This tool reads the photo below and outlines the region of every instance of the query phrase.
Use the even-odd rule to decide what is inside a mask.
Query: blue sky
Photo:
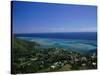
[[[97,30],[97,10],[96,6],[88,6],[78,5],[62,4],[47,3],[25,2],[17,1],[13,1],[12,15],[13,32],[16,33],[40,33],[57,32],[96,32]]]

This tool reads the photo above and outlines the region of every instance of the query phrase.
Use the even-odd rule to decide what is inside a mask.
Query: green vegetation
[[[61,48],[39,48],[40,44],[36,43],[37,42],[32,42],[16,38],[12,38],[12,59],[11,63],[12,62],[11,66],[12,74],[27,73],[33,73],[46,72],[63,71],[75,70],[90,69],[96,69],[97,67],[97,58],[95,54],[89,55],[82,55],[76,52],[68,51],[65,50]]]

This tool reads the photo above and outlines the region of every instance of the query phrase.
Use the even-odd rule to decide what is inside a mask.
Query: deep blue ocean
[[[45,38],[49,38],[62,39],[76,39],[89,40],[97,40],[97,33],[95,32],[71,32],[67,33],[32,33],[24,34],[26,33],[22,34],[16,34],[17,37],[36,37]]]
[[[95,32],[71,32],[69,33],[32,33],[28,34],[30,33],[26,34],[25,33],[23,34],[15,34],[16,37],[22,39],[32,41],[34,41],[40,44],[41,46],[39,47],[46,48],[52,47],[57,48],[65,48],[63,49],[68,50],[72,51],[70,50],[82,53],[83,52],[95,51],[94,52],[97,50],[97,33]]]

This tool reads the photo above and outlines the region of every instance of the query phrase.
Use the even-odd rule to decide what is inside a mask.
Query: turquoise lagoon
[[[41,48],[63,48],[64,50],[73,51],[81,53],[83,53],[86,52],[84,53],[91,51],[92,50],[96,50],[97,48],[97,42],[94,40],[85,40],[71,39],[62,39],[48,38],[34,37],[18,37],[18,38],[31,41],[35,41],[35,42],[39,43]]]

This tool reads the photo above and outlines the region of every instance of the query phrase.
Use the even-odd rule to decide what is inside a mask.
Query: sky
[[[80,5],[64,4],[47,3],[31,2],[15,1],[13,1],[12,4],[12,23],[13,33],[45,33],[62,32],[96,32],[97,30],[97,8],[96,6]]]

